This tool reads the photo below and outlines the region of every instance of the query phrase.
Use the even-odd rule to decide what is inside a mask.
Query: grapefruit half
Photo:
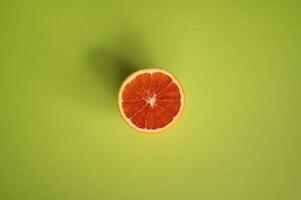
[[[171,126],[175,122],[182,112],[184,105],[184,94],[181,86],[174,76],[169,72],[165,70],[156,68],[149,68],[137,71],[128,76],[121,85],[118,96],[118,104],[121,115],[128,125],[134,129],[141,132],[150,134],[160,132]]]

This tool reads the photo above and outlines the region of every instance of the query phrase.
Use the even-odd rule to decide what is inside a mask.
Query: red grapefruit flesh
[[[144,69],[133,73],[124,81],[120,88],[118,100],[119,108],[121,114],[124,120],[134,129],[145,133],[156,133],[165,129],[175,122],[182,111],[184,104],[184,96],[183,91],[179,83],[170,72],[160,69]]]

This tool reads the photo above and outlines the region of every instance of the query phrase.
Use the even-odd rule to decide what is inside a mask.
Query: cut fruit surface
[[[154,133],[159,132],[165,129],[175,122],[175,121],[181,113],[184,105],[184,96],[183,91],[179,83],[170,72],[160,69],[144,69],[135,72],[128,77],[122,84],[120,88],[118,98],[119,110],[124,120],[134,129],[146,133]]]

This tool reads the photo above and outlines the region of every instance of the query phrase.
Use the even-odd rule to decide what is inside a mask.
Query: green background
[[[301,200],[301,137],[301,22],[300,1],[261,1],[199,1],[195,0],[111,1],[81,1],[1,0],[0,5],[0,200],[88,200],[101,199],[105,200],[160,199],[253,200]],[[186,103],[183,115],[171,129],[157,135],[147,135],[133,132],[120,117],[116,105],[117,89],[126,74],[142,67],[161,67],[173,72],[182,84],[185,91]]]

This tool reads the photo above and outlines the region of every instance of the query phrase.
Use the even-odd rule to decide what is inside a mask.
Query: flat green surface
[[[300,1],[196,1],[187,0],[121,1],[84,0],[80,1],[1,0],[0,5],[0,200],[149,200],[301,200],[301,22]],[[146,135],[133,132],[119,116],[116,103],[117,89],[122,79],[129,72],[144,66],[162,67],[173,72],[183,85],[186,96],[185,112],[172,129],[158,135]]]

